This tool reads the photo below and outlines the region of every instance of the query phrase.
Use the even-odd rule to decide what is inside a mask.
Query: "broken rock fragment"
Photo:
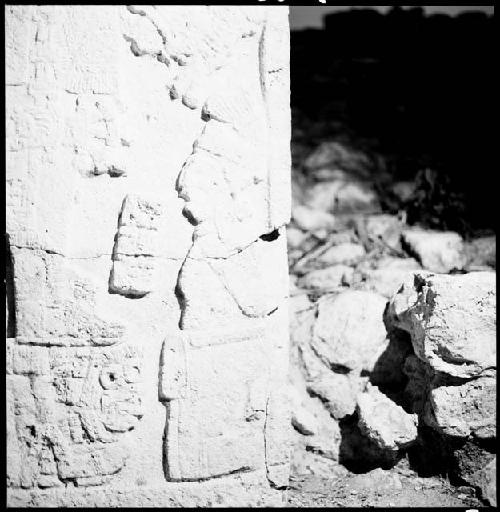
[[[403,232],[403,239],[412,253],[414,253],[421,263],[424,268],[430,271],[438,273],[448,273],[453,270],[459,270],[463,269],[466,263],[463,240],[459,234],[454,232],[446,232],[425,230],[418,228],[412,228]]]
[[[332,246],[322,253],[317,259],[319,263],[324,266],[340,264],[351,265],[356,263],[362,259],[365,256],[366,252],[362,245],[354,243],[341,243],[341,244]]]
[[[379,446],[382,450],[395,451],[406,448],[416,441],[417,437],[417,425],[418,421],[416,415],[406,413],[403,408],[397,405],[383,394],[375,387],[369,385],[367,392],[359,394],[357,398],[357,410],[359,418],[358,424],[361,431]]]
[[[482,498],[489,503],[490,506],[495,507],[497,506],[496,472],[496,456],[482,469],[473,475],[472,482],[479,488]]]
[[[445,435],[457,437],[466,437],[472,434],[476,437],[483,439],[496,438],[496,381],[494,377],[482,377],[454,386],[441,386],[434,389],[430,392],[430,407],[425,418],[428,424],[437,426]]]
[[[307,158],[304,163],[304,166],[311,171],[327,167],[333,169],[342,170],[364,176],[368,174],[373,166],[371,159],[363,152],[350,147],[338,141],[327,141],[320,144]]]
[[[367,264],[361,269],[365,282],[365,287],[370,290],[379,293],[385,297],[389,298],[397,291],[399,287],[406,279],[411,272],[421,270],[421,266],[414,258],[405,258],[385,257],[378,261],[375,268],[370,268]]]
[[[313,270],[298,280],[298,284],[300,287],[308,289],[329,289],[336,288],[352,283],[354,272],[353,268],[346,265],[335,265],[322,269]]]
[[[384,298],[374,293],[362,291],[348,291],[336,296],[324,296],[318,302],[318,317],[314,326],[311,346],[322,361],[334,369],[340,367],[348,370],[371,371],[378,357],[384,350],[387,344],[386,331],[383,320],[383,315],[386,303]]]
[[[302,205],[298,205],[294,207],[292,216],[295,223],[298,227],[305,231],[314,231],[322,229],[331,230],[335,224],[335,219],[333,215],[327,212],[310,208]]]
[[[496,236],[486,236],[484,237],[480,237],[470,241],[465,244],[465,251],[467,258],[467,265],[468,269],[473,270],[481,269],[486,271],[489,267],[496,268]]]
[[[386,317],[387,325],[409,331],[415,353],[421,360],[426,362],[435,370],[454,377],[467,378],[477,377],[487,369],[496,368],[496,277],[494,272],[479,272],[463,275],[441,275],[425,273],[417,273],[406,281],[390,301]]]

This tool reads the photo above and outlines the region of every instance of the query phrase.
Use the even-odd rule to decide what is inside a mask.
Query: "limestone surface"
[[[475,475],[474,482],[480,489],[482,498],[484,499],[493,507],[497,506],[496,469],[496,456],[481,470]]]
[[[6,223],[8,263],[7,304],[7,481],[9,506],[262,506],[279,504],[288,481],[290,418],[287,396],[288,334],[286,299],[289,290],[285,227],[290,217],[289,27],[287,7],[71,5],[11,5],[6,7]]]
[[[405,282],[390,301],[387,318],[389,323],[410,333],[415,354],[437,371],[459,378],[468,378],[480,376],[486,370],[496,368],[496,278],[494,272],[476,272],[462,275],[445,275],[416,273]]]
[[[350,283],[353,278],[353,268],[346,265],[335,265],[322,269],[313,270],[299,279],[298,284],[303,288],[310,289],[308,288],[334,289]]]
[[[362,245],[354,243],[341,243],[341,244],[332,246],[326,250],[318,257],[318,261],[321,265],[326,266],[341,264],[349,265],[358,262],[365,256],[366,252]]]
[[[344,367],[350,370],[363,370],[371,371],[378,357],[383,351],[388,342],[386,336],[386,331],[383,321],[383,314],[386,302],[384,298],[371,292],[357,291],[349,291],[336,296],[324,296],[318,302],[318,316],[314,325],[311,345],[320,359],[330,366]]]
[[[464,437],[471,435],[481,439],[490,439],[496,437],[496,379],[491,375],[490,377],[482,377],[468,381],[461,385],[451,386],[441,386],[432,390],[429,397],[432,413],[426,418],[427,422],[443,431],[447,436]]]
[[[397,258],[388,256],[378,261],[375,268],[371,268],[367,265],[363,266],[359,269],[365,281],[365,285],[366,289],[371,290],[380,294],[387,298],[391,298],[398,290],[402,283],[406,281],[409,275],[414,272],[421,270],[421,266],[414,258]]]
[[[382,450],[393,451],[407,447],[417,440],[417,416],[406,413],[403,408],[397,405],[383,394],[374,386],[370,386],[366,392],[357,396],[357,410],[359,417],[358,425],[363,433],[377,444]]]
[[[333,215],[327,212],[311,209],[306,206],[298,205],[294,208],[293,215],[293,219],[296,225],[303,230],[308,231],[315,231],[321,229],[325,229],[332,230],[335,224],[335,219]]]
[[[403,239],[410,249],[417,257],[424,268],[432,272],[439,273],[447,273],[453,270],[462,270],[466,263],[465,250],[463,240],[459,234],[454,232],[441,232],[419,229],[421,228],[411,228],[403,232]]]

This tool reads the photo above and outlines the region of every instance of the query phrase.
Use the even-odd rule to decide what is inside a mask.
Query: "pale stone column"
[[[290,213],[289,29],[287,7],[151,6],[18,6],[6,6],[7,208],[7,342],[8,501],[10,506],[237,506],[280,505],[288,478],[288,418],[287,393],[288,340],[286,298],[288,287],[285,229]]]

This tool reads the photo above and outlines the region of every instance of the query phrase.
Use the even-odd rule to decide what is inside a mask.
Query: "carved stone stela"
[[[6,6],[7,212],[7,481],[9,506],[135,506],[280,505],[288,477],[288,343],[286,299],[288,288],[285,227],[290,215],[289,13],[287,7],[158,6]]]

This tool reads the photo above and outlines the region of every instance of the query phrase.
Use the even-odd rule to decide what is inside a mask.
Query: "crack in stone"
[[[8,234],[6,234],[6,272],[5,276],[6,298],[6,302],[8,310],[8,314],[6,320],[7,324],[6,335],[7,338],[16,338],[16,316],[15,299],[16,295],[15,282],[15,274],[14,263],[11,251],[10,238]]]
[[[269,413],[269,405],[270,397],[269,392],[266,401],[265,412],[265,416],[263,428],[264,450],[264,458],[266,473],[266,477],[271,485],[273,485],[269,477],[268,456],[268,452],[267,429]]]
[[[65,258],[69,260],[88,260],[97,259],[105,257],[112,257],[116,256],[115,252],[109,253],[104,253],[92,256],[69,256],[63,253],[48,249],[33,247],[17,245],[14,244],[10,246],[19,249],[24,249],[44,252],[48,254],[58,255]],[[118,253],[118,256],[131,257],[137,258],[142,257],[163,260],[179,261],[184,259],[179,257],[174,257],[164,256],[149,254],[130,254]]]
[[[126,7],[128,11],[132,14],[139,15],[144,17],[153,25],[157,32],[160,37],[161,37],[163,45],[167,44],[167,39],[160,28],[158,26],[155,21],[150,18],[145,11],[137,9],[131,5],[127,5]]]

